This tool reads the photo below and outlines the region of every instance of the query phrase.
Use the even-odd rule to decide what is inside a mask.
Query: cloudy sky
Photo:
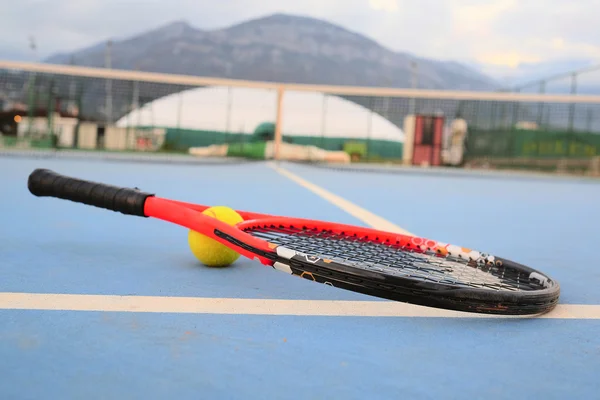
[[[595,62],[600,63],[600,32],[597,27],[597,18],[600,13],[600,0],[297,0],[227,0],[209,1],[185,0],[12,0],[10,7],[3,7],[0,16],[0,58],[30,60],[34,57],[42,59],[55,52],[78,49],[111,38],[122,38],[148,30],[175,20],[185,20],[197,28],[204,29],[221,28],[244,20],[278,12],[297,14],[325,19],[368,36],[393,50],[410,52],[421,56],[480,65],[484,72],[497,76],[507,76],[527,64],[568,62],[565,67]],[[28,36],[35,37],[38,47],[36,56],[28,47]]]

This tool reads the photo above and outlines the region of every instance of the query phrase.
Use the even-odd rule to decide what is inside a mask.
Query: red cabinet
[[[414,140],[412,162],[413,165],[424,165],[437,166],[441,165],[441,157],[444,123],[444,117],[440,116],[417,115],[415,118],[414,133]]]

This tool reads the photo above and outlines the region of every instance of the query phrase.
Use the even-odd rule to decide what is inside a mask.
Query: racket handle
[[[62,175],[47,169],[36,169],[30,175],[28,181],[28,189],[34,195],[40,197],[53,197],[67,200],[118,212],[129,215],[146,217],[144,213],[144,207],[146,198],[154,195],[149,193],[145,193],[135,189],[114,186],[70,177]]]

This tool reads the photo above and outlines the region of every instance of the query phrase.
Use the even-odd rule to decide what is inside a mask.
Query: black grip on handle
[[[30,175],[28,181],[28,189],[33,195],[41,197],[54,197],[110,210],[128,215],[140,216],[145,217],[144,210],[145,201],[147,197],[153,196],[153,194],[142,192],[137,189],[120,187],[68,177],[47,169],[36,169]]]

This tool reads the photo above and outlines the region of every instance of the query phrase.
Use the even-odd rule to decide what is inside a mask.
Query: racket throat
[[[251,245],[240,240],[228,234],[217,229],[212,232],[218,237],[230,243],[243,250],[242,254],[251,259],[256,258],[252,256],[258,256],[273,262],[279,259],[278,255],[272,251],[267,251]]]

